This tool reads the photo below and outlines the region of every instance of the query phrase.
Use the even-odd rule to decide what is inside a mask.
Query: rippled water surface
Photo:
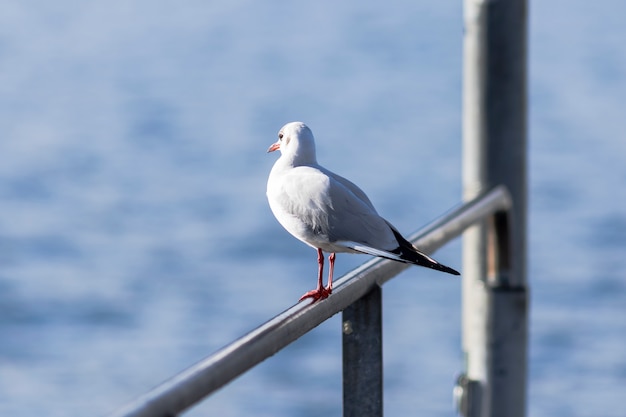
[[[319,161],[362,186],[382,213],[402,231],[411,232],[459,202],[461,191],[461,118],[462,4],[442,2],[332,2],[298,3],[98,1],[61,1],[51,3],[3,2],[0,27],[0,414],[15,417],[104,415],[290,306],[315,282],[315,252],[290,237],[272,217],[265,199],[265,179],[277,155],[264,153],[284,122],[304,120],[316,133]],[[530,206],[529,269],[532,291],[529,402],[530,416],[625,416],[622,399],[626,382],[626,146],[624,110],[626,91],[625,4],[615,0],[593,4],[552,0],[532,3],[530,10]],[[459,280],[414,267],[384,287],[386,415],[454,416],[450,391],[461,368]],[[339,415],[341,407],[340,321],[335,317],[192,410],[189,416],[295,416]],[[460,268],[460,241],[436,253],[441,262]],[[337,276],[368,259],[363,256],[339,255]]]

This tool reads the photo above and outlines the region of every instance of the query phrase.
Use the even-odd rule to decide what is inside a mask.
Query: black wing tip
[[[447,269],[443,272],[446,272],[453,275],[458,276],[462,275],[460,273],[460,272],[452,268],[448,267],[446,267]]]
[[[421,253],[417,247],[403,237],[392,225],[387,222],[398,242],[399,246],[394,250],[389,252],[396,254],[406,262],[443,272],[458,276],[461,275],[458,271],[454,269],[439,263],[425,254]]]
[[[407,262],[420,266],[432,269],[440,272],[444,272],[453,275],[458,276],[462,275],[458,271],[452,268],[442,264],[427,256],[426,256],[418,251],[412,251],[410,252],[403,252],[400,256]]]
[[[454,269],[439,263],[435,264],[427,265],[423,265],[421,266],[426,266],[439,271],[447,273],[453,275],[458,276],[462,275],[458,271]]]
[[[416,248],[412,247],[408,250],[404,250],[400,247],[390,253],[398,254],[402,262],[411,263],[415,265],[424,267],[457,276],[462,275],[457,270],[442,264],[420,252]]]

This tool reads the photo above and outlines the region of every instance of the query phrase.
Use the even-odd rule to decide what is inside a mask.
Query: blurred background
[[[358,2],[147,1],[139,0],[28,2],[0,0],[0,415],[19,417],[104,415],[284,310],[315,284],[315,252],[287,234],[275,221],[265,199],[265,181],[277,155],[264,153],[283,124],[297,119],[306,122],[316,135],[320,163],[361,185],[384,216],[407,234],[459,203],[461,192],[461,78],[463,26],[461,2],[414,2],[401,0]],[[530,191],[529,279],[532,288],[529,393],[529,416],[622,416],[626,381],[626,45],[626,2],[615,0],[597,2],[547,0],[530,3],[529,76],[529,153]],[[452,387],[463,366],[460,344],[460,281],[422,268],[412,268],[384,287],[385,414],[453,416]],[[187,414],[191,416],[298,416],[341,415],[340,323],[338,315],[221,391]],[[438,252],[436,258],[453,267],[461,267],[459,240]],[[339,255],[336,277],[369,259],[364,256]]]

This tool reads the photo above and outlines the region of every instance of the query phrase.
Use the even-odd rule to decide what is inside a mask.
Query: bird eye
[[[279,141],[280,140],[282,140],[284,135],[283,134],[282,132],[278,134]]]

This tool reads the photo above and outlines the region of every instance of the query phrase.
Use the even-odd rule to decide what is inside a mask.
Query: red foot
[[[313,290],[309,291],[300,297],[299,302],[300,302],[308,298],[312,298],[313,303],[319,300],[327,298],[332,292],[332,288],[325,287],[327,288],[320,288]]]

